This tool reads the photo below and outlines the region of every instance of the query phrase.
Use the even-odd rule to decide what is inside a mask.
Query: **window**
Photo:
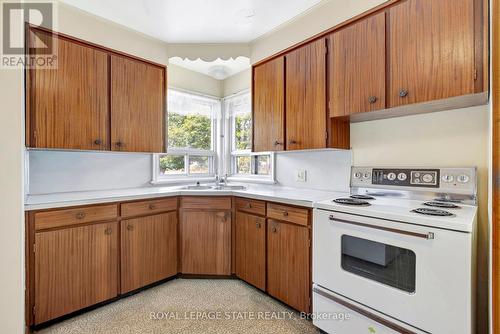
[[[178,179],[193,177],[199,178],[201,176],[213,177],[216,173],[217,143],[217,121],[221,106],[219,99],[207,97],[192,93],[169,89],[168,94],[168,116],[167,120],[168,136],[168,153],[155,156],[154,164],[157,169],[155,173],[156,181]]]
[[[254,181],[274,182],[274,153],[252,153],[252,125],[251,102],[251,96],[249,91],[246,91],[224,99],[224,113],[227,120],[228,134],[227,149],[228,162],[227,169],[232,178],[241,179],[250,179]]]

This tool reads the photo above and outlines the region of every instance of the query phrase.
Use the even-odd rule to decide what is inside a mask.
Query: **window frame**
[[[198,181],[214,181],[218,170],[218,150],[219,146],[218,142],[219,120],[217,114],[212,116],[211,135],[210,150],[197,149],[193,148],[174,148],[168,147],[168,134],[166,140],[167,152],[165,153],[153,154],[153,175],[151,183],[153,184],[174,183],[178,183],[195,180]],[[164,156],[184,156],[184,173],[173,174],[169,175],[162,175],[160,168],[160,158]],[[196,156],[209,157],[209,173],[190,173],[189,168],[190,157],[197,157]],[[210,99],[218,103],[219,108],[222,108],[222,103],[221,99],[216,97],[197,93],[176,88],[171,87],[167,89],[187,94],[206,99]],[[168,120],[168,110],[167,112],[167,122]],[[166,127],[168,130],[168,123]]]

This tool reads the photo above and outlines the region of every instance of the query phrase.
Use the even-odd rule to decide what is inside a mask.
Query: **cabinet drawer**
[[[90,206],[41,212],[35,213],[35,230],[39,230],[64,226],[86,223],[92,222],[113,220],[117,218],[118,215],[117,204],[110,204],[108,205]]]
[[[266,206],[264,201],[255,200],[242,198],[236,198],[235,201],[235,206],[237,210],[260,215],[265,215],[266,211]]]
[[[304,208],[290,207],[291,206],[280,205],[272,203],[267,203],[267,217],[275,219],[295,223],[301,225],[307,226],[309,222],[309,210]]]
[[[181,207],[184,209],[212,209],[231,210],[231,197],[204,197],[194,196],[192,197],[181,197]]]
[[[178,201],[177,197],[172,198],[167,198],[148,200],[136,202],[125,203],[121,205],[121,216],[124,218],[135,216],[144,215],[176,210]]]

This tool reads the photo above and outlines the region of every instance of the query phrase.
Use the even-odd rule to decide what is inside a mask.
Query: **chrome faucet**
[[[220,176],[216,175],[215,180],[215,184],[216,186],[220,186],[227,185],[227,179],[228,175],[226,174],[222,177],[218,177]]]

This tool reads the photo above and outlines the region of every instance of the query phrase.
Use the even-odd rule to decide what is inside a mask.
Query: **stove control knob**
[[[360,172],[356,172],[354,175],[354,178],[357,179],[361,178],[362,174]]]
[[[399,181],[400,180],[401,181],[405,181],[407,178],[407,174],[405,173],[399,173],[397,177]]]
[[[396,179],[396,174],[392,172],[387,175],[388,180],[393,181]]]
[[[370,173],[365,173],[363,176],[364,178],[369,179],[370,177]]]
[[[470,179],[468,175],[464,174],[460,175],[459,175],[457,179],[459,183],[465,183],[469,182],[469,178]]]
[[[442,176],[442,179],[443,181],[448,183],[453,182],[454,179],[453,175],[447,174],[446,174]]]
[[[430,174],[424,174],[422,177],[423,182],[428,183],[434,182],[433,181],[433,176]]]

